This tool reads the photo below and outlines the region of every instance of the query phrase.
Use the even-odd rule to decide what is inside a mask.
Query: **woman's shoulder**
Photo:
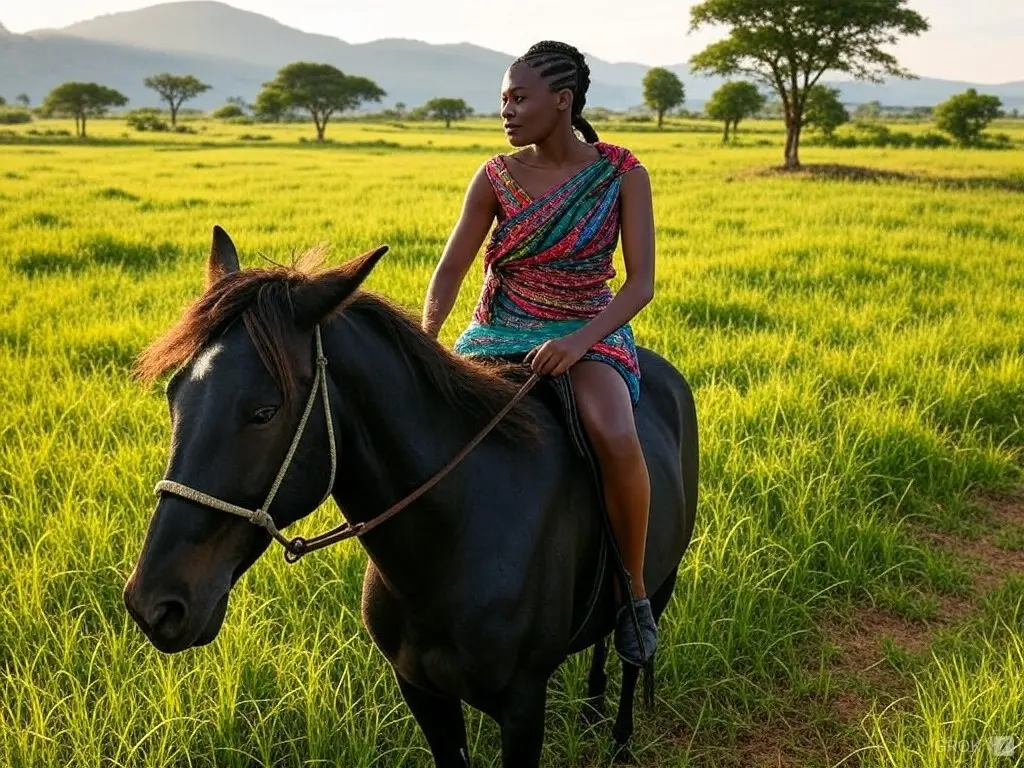
[[[509,159],[515,160],[515,154],[503,153],[498,153],[489,157],[482,163],[481,168],[491,179],[496,179],[508,177],[509,172]]]
[[[637,167],[641,166],[641,162],[631,150],[626,147],[608,142],[599,141],[595,143],[595,147],[611,161],[619,174],[623,174]]]

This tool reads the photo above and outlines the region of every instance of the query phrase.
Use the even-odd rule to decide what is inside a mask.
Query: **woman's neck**
[[[594,160],[596,151],[592,146],[580,141],[569,126],[568,130],[557,129],[544,139],[533,146],[533,154],[537,164],[546,167],[555,167],[580,165]]]

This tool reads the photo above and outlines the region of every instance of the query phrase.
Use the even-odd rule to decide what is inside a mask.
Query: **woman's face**
[[[538,143],[549,136],[565,113],[571,108],[571,93],[567,88],[553,93],[535,68],[521,62],[510,67],[504,75],[501,96],[501,114],[506,134],[511,145],[518,147]]]

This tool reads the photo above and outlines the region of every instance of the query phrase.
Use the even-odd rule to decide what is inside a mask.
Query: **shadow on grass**
[[[409,153],[424,152],[466,153],[478,154],[492,152],[494,147],[481,144],[461,145],[435,144],[432,138],[421,144],[404,144],[383,140],[339,142],[329,138],[322,142],[303,136],[294,141],[282,140],[278,141],[216,140],[203,140],[195,142],[184,142],[171,139],[142,141],[130,138],[114,137],[85,138],[26,136],[9,132],[0,134],[0,145],[15,145],[29,147],[95,147],[99,148],[122,147],[149,148],[156,152],[195,152],[208,150],[243,147],[247,149],[297,149],[311,151],[330,151],[399,152]]]
[[[962,190],[995,190],[1024,194],[1024,175],[1017,174],[1005,177],[977,176],[958,177],[908,173],[877,168],[836,164],[806,164],[796,169],[775,166],[765,169],[757,169],[728,177],[729,182],[749,178],[789,178],[828,181],[883,183],[897,182],[923,184],[943,189]]]
[[[171,242],[153,243],[142,243],[125,241],[109,236],[103,235],[85,239],[76,245],[72,252],[52,251],[36,251],[25,253],[13,262],[12,269],[28,277],[36,277],[59,274],[78,274],[94,267],[118,267],[127,273],[139,275],[149,273],[161,268],[181,255],[179,248]]]

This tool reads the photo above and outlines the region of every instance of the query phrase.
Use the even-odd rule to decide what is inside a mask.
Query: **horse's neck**
[[[334,494],[347,519],[353,522],[369,521],[409,494],[434,475],[471,437],[455,410],[421,378],[416,377],[398,348],[371,322],[357,316],[344,315],[327,329],[324,336],[331,378],[342,399],[335,409],[339,423],[339,471]],[[432,574],[445,569],[446,552],[458,529],[465,509],[448,497],[443,482],[362,540],[377,566],[394,585],[410,579],[409,589],[425,588]],[[459,487],[463,466],[456,467],[445,479],[448,488]],[[481,444],[476,451],[487,451],[487,444]]]

